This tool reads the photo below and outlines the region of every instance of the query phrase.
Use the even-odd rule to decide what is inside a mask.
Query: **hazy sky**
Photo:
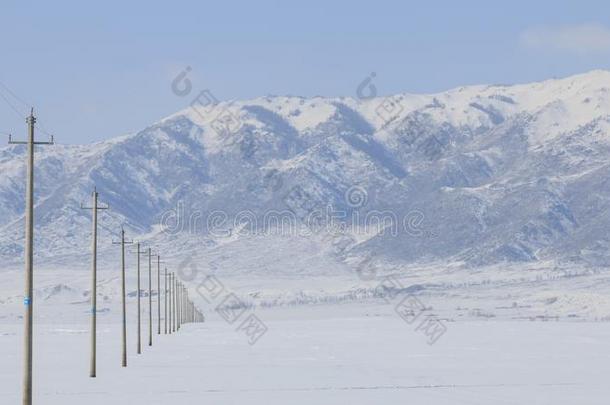
[[[41,124],[63,143],[85,143],[136,131],[188,105],[190,99],[172,94],[170,84],[175,75],[187,66],[192,67],[191,78],[195,89],[210,89],[219,99],[248,98],[270,94],[354,96],[358,84],[372,72],[376,73],[375,84],[380,94],[403,92],[434,92],[465,84],[527,82],[610,67],[610,6],[607,1],[388,1],[259,1],[201,1],[133,2],[109,0],[96,2],[3,0],[0,6],[0,81],[38,111]],[[23,135],[26,123],[0,97],[0,131]],[[0,96],[8,97],[22,115],[27,108],[0,86]]]

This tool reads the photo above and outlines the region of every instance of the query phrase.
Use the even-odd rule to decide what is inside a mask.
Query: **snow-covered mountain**
[[[599,266],[610,264],[610,186],[610,72],[596,71],[563,79],[513,86],[494,85],[462,87],[438,94],[424,95],[403,94],[368,99],[332,98],[270,97],[190,107],[138,132],[91,145],[41,147],[36,153],[36,256],[49,262],[84,261],[90,241],[90,211],[80,210],[80,202],[88,203],[94,184],[110,210],[100,214],[101,255],[117,255],[110,242],[124,223],[129,234],[179,258],[197,251],[199,256],[223,259],[234,272],[256,271],[262,265],[257,256],[286,274],[310,271],[333,272],[331,263],[361,263],[363,259],[390,266],[404,264],[449,263],[475,267],[504,263],[568,262]],[[0,148],[0,261],[19,264],[22,254],[25,164],[22,145]],[[314,213],[340,213],[332,220]],[[258,253],[256,257],[240,257],[237,252]],[[312,264],[294,265],[295,254],[304,263]],[[341,226],[328,229],[329,222]]]

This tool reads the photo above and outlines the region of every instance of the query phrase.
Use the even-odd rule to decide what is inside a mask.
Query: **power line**
[[[25,106],[26,110],[34,104],[29,103],[19,96],[7,86],[4,83],[0,82],[0,87],[4,89],[8,94],[21,103]],[[18,116],[22,119],[26,119],[27,114],[25,114],[14,105],[5,95],[0,92],[0,96]],[[39,131],[48,136],[52,136],[50,132],[45,128],[39,120],[35,126]]]
[[[43,125],[39,123],[36,127],[39,131],[48,136],[54,136],[42,126]]]
[[[9,100],[1,91],[0,94],[0,98],[2,98],[11,109],[11,110],[17,114],[19,118],[24,119],[26,118],[26,115],[19,111]]]
[[[7,86],[3,83],[0,80],[0,86],[4,88],[10,95],[18,101],[22,103],[26,108],[26,109],[31,106],[32,106],[32,103],[29,103],[25,101],[14,92]]]

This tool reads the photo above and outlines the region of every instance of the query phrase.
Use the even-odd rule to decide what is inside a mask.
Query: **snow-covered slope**
[[[275,271],[298,271],[288,263],[296,254],[317,252],[321,261],[314,268],[332,273],[345,264],[373,254],[375,263],[402,265],[456,262],[471,268],[506,262],[575,262],[593,266],[607,266],[610,220],[609,158],[610,154],[610,72],[596,71],[568,78],[513,86],[471,86],[431,95],[403,95],[363,100],[341,98],[266,97],[183,110],[139,132],[91,145],[46,147],[37,152],[36,256],[49,262],[84,262],[89,242],[90,212],[79,209],[94,186],[111,209],[100,216],[102,256],[114,257],[117,249],[109,243],[124,223],[129,234],[180,257],[195,252],[201,256],[212,251],[238,252],[244,246],[275,246]],[[0,255],[2,262],[17,264],[22,253],[24,192],[24,147],[13,146],[0,149]],[[303,221],[319,212],[339,213],[333,224],[340,223],[342,229],[304,226]],[[277,237],[269,234],[279,211],[296,220]],[[234,125],[218,126],[219,112],[233,117]],[[171,214],[172,210],[180,213],[179,227]],[[228,261],[228,271],[236,271],[235,262]],[[378,227],[379,218],[393,222]],[[338,266],[321,265],[329,259]],[[331,222],[325,214],[322,223]]]

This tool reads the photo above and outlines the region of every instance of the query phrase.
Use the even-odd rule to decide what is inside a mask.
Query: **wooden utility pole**
[[[26,192],[25,223],[25,277],[24,300],[24,355],[22,405],[32,405],[32,384],[33,348],[33,254],[34,222],[34,159],[35,145],[49,145],[54,143],[52,136],[50,142],[36,142],[34,136],[36,119],[32,109],[30,115],[26,120],[28,127],[28,141],[13,141],[11,135],[9,135],[9,144],[23,144],[27,145],[27,169]]]
[[[98,210],[103,210],[108,209],[108,206],[98,206],[98,199],[99,195],[95,188],[92,194],[92,207],[86,207],[81,204],[81,209],[88,209],[92,210],[92,268],[91,291],[91,316],[90,320],[91,324],[91,337],[90,360],[90,378],[96,378],[96,320],[97,310],[96,306],[97,298],[97,236]]]
[[[118,242],[113,242],[113,244],[121,244],[121,278],[122,312],[122,367],[127,367],[127,358],[126,315],[126,293],[125,270],[125,244],[129,244],[134,242],[129,242],[125,241],[125,232],[123,228],[121,228],[121,241],[117,243]]]

